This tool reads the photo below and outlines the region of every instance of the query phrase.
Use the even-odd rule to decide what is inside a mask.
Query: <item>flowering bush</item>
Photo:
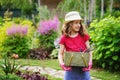
[[[55,18],[49,20],[41,21],[38,27],[39,38],[40,42],[40,46],[41,48],[51,50],[54,46],[54,40],[57,36],[58,35],[57,30],[60,22],[59,21],[57,17],[53,17]]]
[[[51,34],[51,31],[56,32],[59,25],[59,21],[57,17],[53,17],[55,18],[52,20],[41,21],[38,28],[38,32],[42,35],[49,34]]]
[[[3,41],[2,46],[4,47],[3,50],[3,51],[7,53],[12,54],[14,53],[19,54],[20,58],[21,56],[22,58],[27,56],[27,53],[29,49],[30,39],[27,35],[28,29],[28,27],[27,26],[19,25],[14,25],[11,27],[7,28],[6,32],[7,36],[5,40]]]
[[[35,39],[33,38],[34,32],[35,32],[35,27],[33,25],[32,21],[28,20],[28,19],[21,19],[20,17],[19,21],[18,20],[14,20],[12,19],[12,21],[3,22],[2,25],[0,25],[0,52],[2,53],[0,54],[0,58],[2,58],[3,55],[6,54],[6,52],[8,52],[8,50],[10,50],[14,48],[14,52],[13,53],[19,54],[19,57],[26,57],[27,54],[25,54],[28,50],[29,49],[34,47],[32,47],[32,44],[34,44],[34,42],[31,42],[32,41],[32,39]],[[15,27],[21,26],[21,27],[27,27],[28,29],[27,29],[27,34],[22,36],[22,38],[25,38],[26,39],[26,41],[20,38],[20,39],[14,38],[14,40],[16,39],[16,43],[15,43],[15,41],[12,40],[12,39],[8,39],[10,36],[7,35],[7,29],[8,29],[14,26]],[[6,47],[3,45],[6,39],[8,39],[8,41],[10,42],[10,41],[13,41],[14,44],[11,43],[12,45],[9,44],[9,49],[7,50],[6,48],[8,48],[8,46],[6,45],[7,47]],[[26,45],[29,45],[29,47],[28,46],[24,46],[26,44]],[[27,48],[23,48],[23,46]],[[15,46],[12,48],[13,45]],[[18,21],[18,22],[15,22],[15,21]],[[13,25],[13,24],[16,24],[16,25]],[[19,40],[22,40],[22,41],[19,41]],[[15,35],[14,37],[16,37]],[[21,53],[23,53],[22,55]],[[15,44],[16,44],[16,47]],[[23,36],[25,36],[23,37]],[[18,42],[17,41],[18,40]],[[18,42],[20,42],[18,43]],[[28,42],[26,43],[26,42]],[[31,44],[31,43],[33,43]],[[16,48],[18,48],[16,49]],[[12,35],[13,36],[13,35]],[[5,43],[6,44],[6,43]],[[33,45],[34,46],[34,45]],[[15,48],[14,47],[15,47]],[[10,49],[11,48],[11,49]],[[16,52],[15,51],[16,51]],[[16,52],[17,52],[17,53]],[[19,52],[19,53],[18,53]],[[25,54],[25,55],[24,55]]]

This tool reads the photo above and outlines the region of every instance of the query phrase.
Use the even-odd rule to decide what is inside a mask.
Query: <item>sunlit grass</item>
[[[28,66],[37,66],[46,67],[50,67],[58,70],[61,69],[58,63],[58,60],[56,59],[50,59],[42,60],[28,59],[18,59],[17,61],[18,65],[20,62],[21,65]]]
[[[120,80],[120,73],[116,72],[111,72],[103,70],[99,69],[101,70],[92,69],[91,71],[91,75],[94,77],[98,78],[102,80]]]

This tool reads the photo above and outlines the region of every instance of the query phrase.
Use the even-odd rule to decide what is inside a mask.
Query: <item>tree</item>
[[[96,0],[93,0],[93,6],[94,4],[93,9],[93,17],[96,18]]]
[[[93,0],[89,0],[89,6],[88,11],[89,15],[88,19],[90,23],[92,19],[93,9]]]
[[[34,1],[35,0],[0,0],[0,5],[2,8],[3,9],[7,9],[8,12],[10,9],[22,9],[22,13],[26,15],[29,15],[33,13]]]
[[[85,1],[81,0],[75,0],[77,1],[73,0],[65,0],[61,1],[57,7],[57,9],[61,11],[62,13],[60,14],[64,14],[65,13],[73,10],[81,12],[80,13],[82,17],[84,13],[83,14],[84,10],[84,8],[82,7],[84,7],[82,3]]]
[[[88,23],[87,22],[86,20],[88,19],[86,19],[87,17],[87,9],[86,4],[86,0],[84,0],[84,23]]]
[[[103,18],[104,12],[104,0],[101,0],[101,18]]]
[[[112,13],[113,1],[114,0],[110,0],[110,15]]]
[[[2,9],[7,9],[8,10],[8,9],[19,8],[22,6],[22,4],[24,4],[21,0],[0,0],[0,4],[2,6]],[[21,3],[21,4],[20,4]]]

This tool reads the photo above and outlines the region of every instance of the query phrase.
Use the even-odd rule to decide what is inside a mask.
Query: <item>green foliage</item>
[[[40,19],[44,20],[45,19],[49,19],[50,17],[50,12],[47,7],[48,6],[42,6],[38,8],[39,14]]]
[[[29,20],[24,19],[24,20],[21,18],[13,18],[13,21],[7,21],[6,23],[6,20],[0,28],[0,36],[1,34],[0,39],[0,51],[3,53],[8,52],[10,49],[10,52],[13,52],[19,54],[20,57],[24,57],[23,56],[25,57],[27,54],[27,52],[25,55],[25,51],[26,52],[31,48],[31,40],[33,36],[35,30],[34,26],[33,26],[31,21]],[[23,37],[19,36],[16,36],[16,39],[14,35],[14,38],[10,37],[7,36],[6,31],[6,30],[12,26],[13,24],[17,23],[16,26],[18,24],[19,25],[28,26],[28,30],[27,35]]]
[[[56,47],[54,45],[54,40],[58,35],[58,33],[53,31],[52,30],[49,34],[39,35],[39,37],[38,37],[40,41],[39,44],[40,47],[47,50],[51,50]]]
[[[25,15],[31,15],[33,12],[33,5],[29,4],[31,3],[27,3],[23,5],[22,8],[22,13]]]
[[[17,54],[22,58],[26,58],[28,54],[27,54],[29,50],[30,38],[26,36],[20,37],[22,36],[9,36],[9,37],[5,39],[2,45],[4,47],[3,50],[4,52],[12,54],[16,53]]]
[[[6,29],[12,25],[12,22],[6,22],[3,24],[4,25],[0,27],[0,51],[4,50],[3,49],[2,42],[3,44],[3,42],[6,38],[7,37],[6,33]]]
[[[19,77],[14,74],[9,74],[7,75],[0,75],[0,80],[23,80],[23,79]]]
[[[0,28],[3,22],[3,20],[1,16],[0,19]]]
[[[61,2],[57,7],[59,11],[60,9],[63,15],[64,12],[68,12],[73,10],[77,11],[75,10],[82,12],[83,12],[84,8],[83,7],[83,1],[79,0],[74,1],[76,0],[64,0],[62,1]],[[82,15],[82,14],[81,13],[81,15]]]
[[[14,8],[20,9],[25,5],[31,2],[28,0],[17,0],[19,1],[13,0],[0,0],[0,6],[4,9],[9,9],[7,8],[11,9],[15,9]],[[32,0],[31,0],[32,2],[34,1]],[[29,4],[28,7],[29,9]],[[31,5],[32,5],[32,4],[31,3]]]
[[[93,59],[95,62],[96,66],[98,66],[111,71],[119,71],[120,69],[120,59],[119,55],[120,57],[119,51],[120,53],[120,47],[119,49],[120,43],[120,16],[119,18],[115,18],[110,16],[108,17],[107,17],[98,22],[96,21],[98,20],[93,21],[93,23],[91,23],[90,32],[90,34],[92,38],[91,42],[92,40],[92,42],[95,46],[94,45],[95,51],[94,49]]]
[[[54,59],[58,58],[58,55],[59,49],[53,49],[52,53],[50,55],[51,58]]]
[[[6,55],[5,54],[4,59],[5,60],[1,61],[0,66],[6,75],[8,75],[10,72],[11,74],[16,72],[20,67],[20,65],[17,65],[15,62],[15,58],[10,58],[12,57]]]
[[[116,18],[120,16],[120,11],[114,11],[113,10],[112,15],[116,17]]]
[[[48,7],[46,6],[41,6],[37,8],[38,13],[39,14],[35,16],[36,22],[39,22],[41,20],[47,20],[51,18],[55,15],[55,11],[53,10],[54,11],[49,11]]]

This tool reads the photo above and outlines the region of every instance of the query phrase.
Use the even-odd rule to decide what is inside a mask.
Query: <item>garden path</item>
[[[47,68],[36,66],[23,66],[25,67],[21,67],[20,70],[24,70],[36,72],[40,72],[42,74],[47,74],[53,77],[58,78],[63,78],[64,72],[63,70],[56,70],[51,68]],[[102,79],[98,79],[94,77],[91,77],[91,80],[100,80]]]

